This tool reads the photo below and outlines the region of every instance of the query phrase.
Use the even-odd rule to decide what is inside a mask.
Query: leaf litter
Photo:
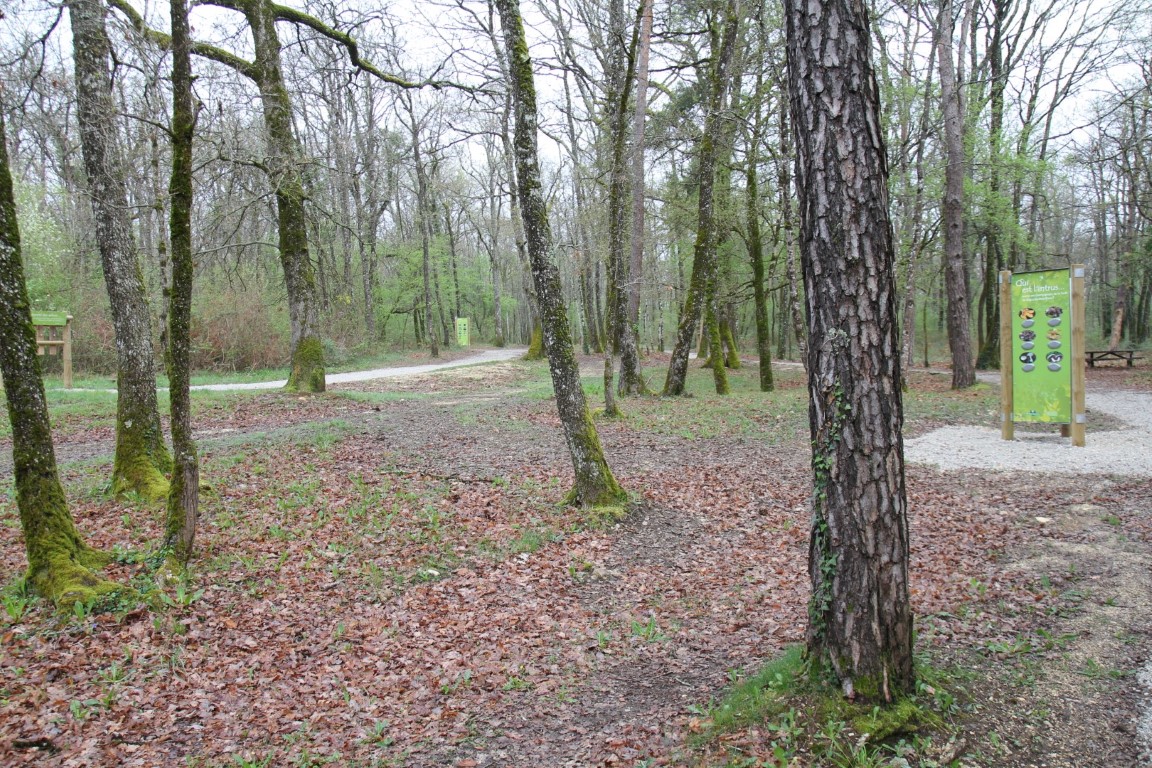
[[[276,392],[216,399],[198,415],[197,428],[230,437],[201,443],[210,484],[192,586],[166,610],[58,618],[39,602],[0,626],[0,763],[7,765],[229,765],[266,759],[276,765],[528,766],[682,764],[698,758],[684,744],[696,708],[721,694],[726,684],[803,638],[807,595],[808,451],[790,421],[782,444],[767,434],[781,427],[770,414],[758,411],[738,435],[688,436],[652,425],[662,401],[636,403],[641,417],[599,424],[617,478],[638,497],[632,516],[609,526],[591,524],[580,511],[559,506],[572,475],[550,401],[522,397],[520,387],[540,370],[504,364],[494,384],[471,369],[433,377],[449,406],[433,397],[366,400],[334,395],[305,399]],[[1132,494],[1148,495],[1147,484],[1099,479],[1087,495],[1080,477],[1042,488],[1004,476],[971,477],[910,465],[908,475],[913,597],[922,647],[957,656],[974,649],[993,659],[1036,627],[1037,616],[1060,610],[1068,598],[1012,556],[1048,530],[1034,522],[1090,495],[1101,508],[1123,507],[1122,527],[1147,543],[1147,507],[1131,507]],[[73,513],[93,545],[123,554],[110,575],[126,583],[142,570],[132,556],[160,538],[160,511],[92,494],[93,477],[108,469],[104,461],[64,465]],[[0,566],[11,581],[23,569],[23,551],[11,497],[0,508]],[[354,385],[358,395],[419,392],[410,380]],[[753,754],[765,747],[751,731],[728,742]]]

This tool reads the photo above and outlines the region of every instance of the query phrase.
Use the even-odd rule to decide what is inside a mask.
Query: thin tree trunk
[[[635,69],[636,73],[636,91],[634,103],[631,177],[632,191],[632,221],[629,298],[628,315],[629,321],[635,329],[639,329],[639,313],[645,239],[645,129],[649,72],[649,57],[653,20],[653,0],[642,0],[639,37]]]
[[[637,34],[633,34],[630,45],[624,45],[624,17],[622,0],[612,0],[610,14],[610,48],[608,77],[611,83],[608,98],[608,118],[611,152],[609,178],[608,221],[608,327],[610,354],[621,357],[620,394],[638,394],[644,390],[633,327],[629,320],[629,289],[634,278],[630,271],[630,258],[625,254],[626,222],[626,198],[630,191],[627,166],[628,106],[636,58]]]
[[[715,282],[717,237],[714,207],[714,191],[721,113],[728,81],[728,72],[736,42],[739,19],[738,0],[729,0],[725,7],[725,24],[719,50],[715,56],[711,74],[709,108],[699,146],[699,184],[698,223],[691,278],[679,319],[676,339],[663,391],[664,396],[683,395],[685,387],[688,358],[696,328],[697,321],[706,302],[709,289]],[[716,374],[718,386],[721,375]]]
[[[766,392],[774,391],[772,365],[771,342],[765,285],[765,269],[760,221],[760,205],[757,168],[758,160],[757,148],[761,139],[759,105],[757,103],[746,159],[746,213],[749,251],[753,274],[753,289],[759,369],[760,390]]]
[[[119,589],[117,585],[100,577],[95,570],[110,560],[87,546],[76,528],[59,479],[50,430],[50,424],[25,279],[3,116],[0,112],[0,340],[0,365],[12,434],[13,466],[17,503],[28,562],[27,581],[33,590],[65,609],[77,602],[89,604],[99,596]]]
[[[940,14],[937,35],[937,52],[944,119],[944,136],[947,159],[943,208],[945,279],[947,298],[947,324],[952,363],[952,389],[971,387],[976,381],[971,339],[967,270],[963,239],[964,136],[961,94],[956,79],[953,60],[952,13],[952,0],[944,0]]]
[[[174,465],[169,493],[163,547],[181,568],[186,566],[192,555],[198,516],[199,468],[196,445],[192,433],[190,393],[190,330],[193,278],[192,212],[193,200],[193,141],[196,117],[193,105],[188,16],[186,0],[171,0],[172,47],[173,68],[172,167],[169,189],[171,201],[170,224],[172,252],[172,282],[169,321],[168,371],[170,383],[170,408]]]
[[[569,326],[563,301],[559,272],[549,253],[552,243],[547,211],[542,193],[537,148],[537,113],[532,67],[517,0],[495,0],[503,29],[510,88],[515,104],[515,160],[527,244],[543,329],[543,342],[547,354],[559,414],[574,467],[574,486],[568,497],[570,503],[586,506],[613,506],[622,504],[627,497],[616,481],[604,458],[598,435],[589,413],[572,347]]]
[[[97,0],[68,0],[72,28],[81,142],[95,225],[95,236],[100,252],[115,330],[118,368],[116,442],[112,483],[113,493],[134,491],[149,499],[162,499],[169,489],[165,475],[173,467],[161,430],[156,393],[155,365],[150,316],[133,235],[125,181],[125,171],[116,137],[116,118],[109,67],[111,48],[105,25],[105,7]]]
[[[791,140],[791,132],[787,103],[782,100],[780,116],[780,127],[781,159],[778,168],[778,177],[781,212],[785,241],[785,263],[787,282],[787,300],[788,310],[802,365],[807,371],[808,361],[806,332],[799,292],[799,286],[802,279],[796,268],[797,239],[792,204],[792,180],[789,165],[794,161]]]
[[[800,203],[801,239],[809,324],[808,373],[814,485],[809,571],[812,585],[807,641],[813,679],[831,674],[849,697],[887,703],[914,689],[912,621],[908,581],[909,545],[901,431],[903,421],[895,305],[894,256],[888,208],[887,169],[877,83],[871,65],[868,7],[859,0],[826,0],[820,3],[786,0],[787,54]]]

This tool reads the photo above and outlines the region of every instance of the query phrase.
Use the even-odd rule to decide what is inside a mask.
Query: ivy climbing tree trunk
[[[712,67],[708,111],[699,145],[699,163],[698,221],[693,265],[688,288],[680,314],[676,338],[663,391],[664,396],[684,395],[688,361],[697,322],[708,299],[710,288],[715,283],[717,238],[714,205],[714,193],[721,114],[738,28],[738,0],[728,0],[724,14],[724,27],[718,51],[715,55]],[[713,367],[718,387],[724,372],[721,346],[713,346],[721,360],[718,369]]]
[[[26,579],[35,591],[65,608],[76,602],[88,603],[100,595],[117,590],[117,585],[98,576],[94,570],[109,560],[87,546],[74,525],[58,476],[46,402],[21,255],[20,242],[3,118],[0,114],[0,340],[0,367],[12,431],[13,461],[16,496],[29,566]]]
[[[196,444],[192,436],[190,396],[190,328],[194,264],[192,238],[193,172],[193,145],[196,117],[193,101],[187,0],[170,0],[173,71],[172,164],[169,192],[171,202],[169,227],[171,244],[172,278],[169,314],[169,343],[167,349],[167,365],[170,383],[170,409],[174,465],[169,491],[163,548],[181,568],[191,559],[198,517],[199,468]]]
[[[525,38],[518,0],[495,0],[503,29],[509,82],[515,112],[514,152],[524,229],[543,331],[543,345],[548,358],[559,415],[573,463],[575,480],[568,502],[584,506],[615,506],[627,499],[608,466],[581,387],[578,367],[575,361],[558,268],[551,258],[552,237],[542,190],[537,149],[537,110],[532,64]]]
[[[117,417],[112,489],[115,494],[134,491],[149,499],[162,499],[169,489],[165,476],[172,468],[160,423],[156,392],[155,362],[150,315],[133,233],[122,158],[117,139],[116,117],[110,72],[111,48],[105,25],[105,6],[98,0],[69,0],[68,7],[72,30],[81,146],[95,226],[95,233],[111,307],[117,354]]]
[[[909,545],[901,432],[903,420],[895,304],[894,253],[888,203],[887,169],[877,83],[872,69],[868,9],[863,0],[786,0],[787,54],[800,206],[802,261],[807,294],[809,411],[813,450],[814,495],[808,566],[812,585],[807,641],[812,673],[833,675],[848,697],[886,703],[913,689],[912,620],[908,584]]]

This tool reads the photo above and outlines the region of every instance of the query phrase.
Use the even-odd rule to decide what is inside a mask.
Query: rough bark
[[[964,250],[963,236],[964,148],[962,104],[953,64],[952,0],[945,0],[942,6],[937,33],[937,52],[944,119],[944,140],[947,160],[942,220],[944,235],[945,284],[947,296],[947,325],[952,364],[952,389],[961,389],[975,385],[975,369],[972,348],[968,294],[968,273]]]
[[[711,89],[704,131],[699,143],[699,163],[698,222],[693,265],[688,288],[680,315],[676,338],[663,391],[664,396],[683,395],[685,387],[688,359],[698,319],[706,302],[710,285],[715,283],[717,238],[714,205],[715,174],[722,107],[728,82],[728,70],[732,60],[738,29],[738,0],[729,0],[725,9],[724,29],[719,49],[715,54],[711,74]]]
[[[192,434],[190,392],[190,329],[194,264],[192,237],[193,175],[193,141],[196,117],[193,103],[188,14],[186,0],[171,0],[171,8],[173,75],[172,164],[169,194],[171,202],[170,231],[172,270],[167,357],[170,392],[171,429],[174,464],[169,492],[163,548],[180,567],[186,566],[191,559],[198,518],[199,468],[197,450]]]
[[[320,338],[315,273],[308,246],[304,183],[300,172],[301,151],[293,129],[291,99],[284,81],[280,55],[281,46],[276,28],[277,16],[273,5],[265,0],[245,0],[238,4],[248,23],[253,41],[254,59],[247,73],[259,88],[266,135],[266,162],[275,195],[278,224],[278,245],[287,296],[291,329],[291,369],[286,389],[304,392],[320,392],[325,390],[324,353]]]
[[[434,329],[433,310],[434,297],[432,289],[431,239],[431,224],[427,172],[424,164],[419,126],[413,103],[409,94],[405,101],[406,108],[410,121],[409,125],[417,185],[417,224],[420,232],[422,259],[423,305],[423,315],[431,357],[435,358],[439,356],[439,347],[437,335]]]
[[[770,326],[765,285],[765,268],[762,235],[760,225],[760,203],[757,166],[758,162],[757,148],[761,139],[759,105],[757,105],[746,160],[746,222],[748,237],[748,247],[753,275],[753,291],[757,344],[759,359],[759,382],[761,391],[769,392],[774,390],[772,366]]]
[[[627,153],[628,125],[628,109],[635,66],[639,28],[638,24],[629,45],[624,44],[624,17],[622,0],[613,0],[610,6],[610,51],[607,76],[610,82],[607,119],[611,150],[609,176],[608,215],[608,328],[610,353],[621,358],[619,394],[638,394],[644,391],[634,327],[629,318],[629,294],[638,275],[631,274],[630,254],[626,252],[628,197],[631,192]]]
[[[807,294],[809,411],[813,448],[814,495],[808,567],[812,584],[807,641],[813,672],[833,675],[848,696],[883,702],[913,689],[912,622],[908,585],[909,548],[901,432],[903,422],[895,305],[894,256],[888,208],[887,168],[877,86],[871,64],[868,10],[862,0],[825,0],[819,3],[786,0],[787,51],[800,206],[802,260]]]
[[[97,0],[69,0],[68,9],[72,28],[80,137],[97,241],[110,302],[117,352],[117,418],[112,490],[116,494],[133,491],[149,499],[163,498],[169,488],[165,475],[173,467],[161,430],[156,393],[155,363],[150,315],[133,233],[122,157],[118,143],[110,70],[111,48],[105,25],[105,7]]]
[[[0,340],[0,367],[12,431],[13,465],[17,504],[28,558],[27,582],[35,591],[65,608],[78,601],[88,603],[100,595],[117,590],[117,585],[99,577],[93,569],[108,561],[87,546],[74,524],[59,479],[50,430],[48,413],[21,254],[20,242],[3,118],[0,114]]]
[[[524,229],[543,329],[543,345],[547,354],[559,414],[574,467],[574,486],[568,497],[570,503],[586,506],[612,506],[622,504],[626,497],[609,469],[582,390],[562,294],[559,272],[549,253],[552,246],[551,232],[542,191],[537,149],[537,109],[532,67],[517,0],[495,0],[503,30],[510,88],[513,95],[515,118],[514,143],[516,172],[521,200]]]
[[[785,100],[781,100],[780,127],[781,161],[778,166],[778,183],[782,223],[785,241],[785,265],[787,281],[787,297],[788,313],[799,351],[799,358],[807,370],[807,339],[801,303],[799,295],[799,286],[802,279],[797,270],[797,239],[794,220],[792,179],[789,165],[794,162],[788,106]]]
[[[628,320],[637,336],[639,325],[639,313],[645,239],[645,129],[649,75],[649,57],[653,20],[653,0],[642,0],[635,71],[636,83],[632,125],[633,131],[631,153],[632,219],[630,270],[632,276],[628,293]]]

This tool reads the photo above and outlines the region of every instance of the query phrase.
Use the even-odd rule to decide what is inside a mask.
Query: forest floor
[[[1152,480],[1144,476],[940,469],[910,463],[907,472],[918,655],[931,680],[916,695],[931,722],[880,747],[862,746],[842,723],[823,722],[802,710],[716,734],[712,728],[729,688],[804,638],[809,472],[806,401],[801,369],[781,366],[774,394],[757,393],[755,364],[735,373],[731,397],[712,396],[705,372],[693,370],[688,399],[628,398],[623,419],[597,422],[611,466],[636,503],[623,522],[598,521],[559,505],[572,477],[544,364],[514,361],[414,377],[349,383],[312,398],[278,392],[198,393],[193,402],[207,490],[192,576],[149,607],[126,604],[111,612],[61,616],[21,592],[22,541],[12,492],[0,501],[0,716],[0,764],[66,766],[651,766],[655,765],[1128,766],[1148,764],[1136,734],[1143,700],[1136,674],[1152,648]],[[56,392],[50,397],[62,473],[74,516],[91,544],[117,554],[109,576],[147,591],[152,581],[141,562],[161,538],[161,510],[132,499],[107,499],[114,397]],[[908,439],[951,425],[996,425],[997,389],[987,385],[953,394],[947,376],[916,373],[906,403]],[[1092,387],[1152,392],[1148,369],[1089,371]],[[586,389],[599,398],[599,359],[588,359]],[[1115,418],[1090,421],[1089,432],[1123,428]],[[657,379],[665,362],[650,358],[647,371]]]

